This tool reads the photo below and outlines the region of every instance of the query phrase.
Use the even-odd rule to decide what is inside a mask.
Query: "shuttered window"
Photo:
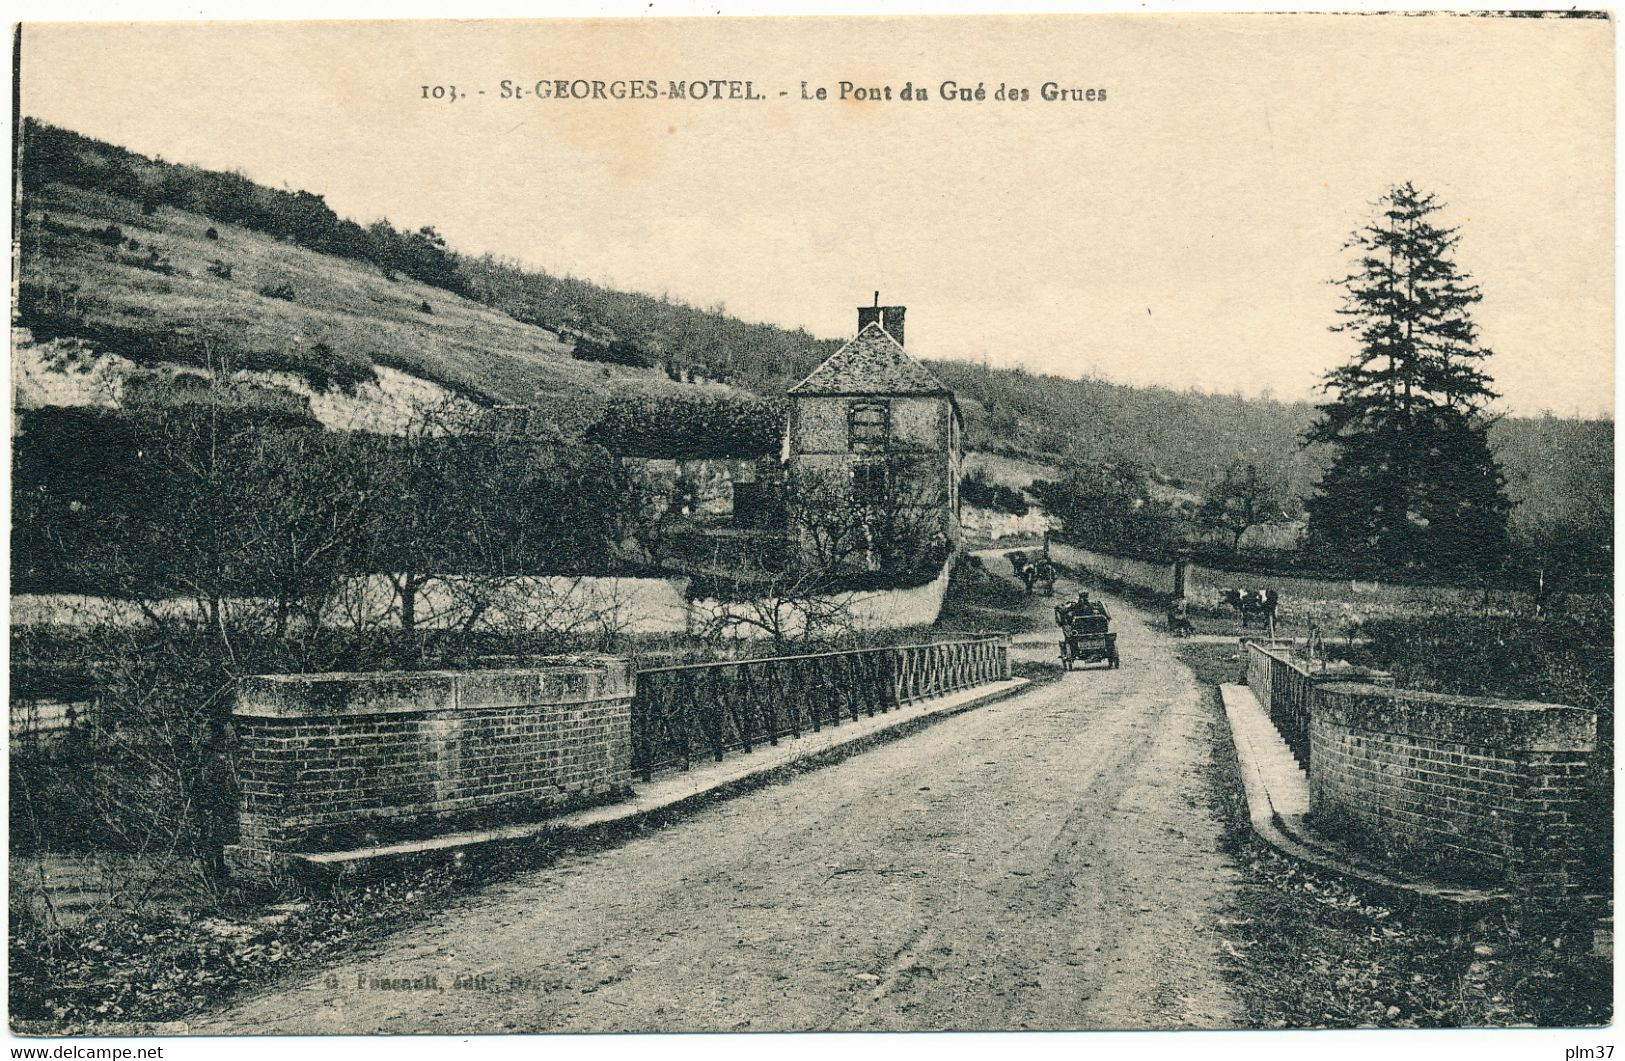
[[[889,407],[886,403],[864,402],[853,404],[849,409],[849,445],[853,450],[884,446],[889,434]]]

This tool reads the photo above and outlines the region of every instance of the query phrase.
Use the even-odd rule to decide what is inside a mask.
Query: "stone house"
[[[813,475],[877,506],[891,505],[934,539],[937,549],[956,549],[960,541],[960,501],[963,419],[953,392],[904,351],[904,306],[880,306],[877,293],[875,306],[858,307],[858,333],[787,393],[790,406],[783,458],[790,483]],[[878,566],[871,554],[868,566]]]

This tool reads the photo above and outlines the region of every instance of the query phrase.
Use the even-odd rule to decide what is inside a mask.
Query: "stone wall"
[[[1173,564],[1155,564],[1131,558],[1102,553],[1051,540],[1049,547],[1051,558],[1058,562],[1084,570],[1093,575],[1109,582],[1167,595],[1173,593]]]
[[[228,862],[241,873],[263,876],[279,873],[290,853],[331,851],[426,837],[463,827],[534,819],[562,809],[615,799],[630,791],[631,707],[635,678],[630,661],[593,657],[526,669],[453,672],[282,675],[251,678],[242,683],[233,716],[240,744],[240,841],[227,852]]]
[[[604,632],[627,634],[684,634],[711,631],[722,605],[714,599],[688,599],[688,578],[621,578],[602,576],[527,576],[511,579],[500,590],[472,628],[476,631],[540,631],[592,637]],[[894,629],[934,623],[940,610],[952,558],[934,581],[909,589],[851,592],[837,595],[843,628],[858,630]],[[144,609],[131,601],[69,594],[13,595],[11,611],[13,627],[58,623],[83,626],[102,625],[136,629],[152,621]],[[397,626],[400,618],[388,578],[377,574],[347,580],[323,619],[323,625],[335,629],[362,629]],[[436,577],[420,591],[416,618],[420,629],[459,629],[469,613],[468,595],[458,591],[458,576]],[[157,602],[153,609],[166,619],[200,621],[201,614],[195,601],[178,598]],[[227,601],[228,618],[234,609],[263,614],[266,601]]]
[[[1020,516],[965,504],[961,508],[961,524],[967,537],[984,539],[995,542],[1008,537],[1039,537],[1055,529],[1055,520],[1041,509],[1033,507],[1024,515]]]
[[[786,637],[801,637],[806,631],[808,609],[813,613],[815,625],[821,623],[826,627],[814,632],[823,635],[931,626],[938,620],[957,555],[948,557],[935,579],[920,586],[899,589],[848,591],[807,602],[793,597],[782,601],[726,602],[709,597],[689,602],[689,631],[727,639],[753,640],[769,636],[761,621],[775,610]]]
[[[1302,683],[1257,682],[1268,648],[1250,643],[1249,683],[1278,725],[1300,713],[1302,704],[1275,705],[1278,695],[1307,700],[1308,760],[1312,822],[1320,832],[1372,854],[1461,883],[1490,884],[1542,895],[1567,895],[1587,887],[1589,864],[1585,855],[1609,809],[1590,806],[1587,774],[1597,745],[1597,717],[1590,710],[1562,705],[1442,695],[1325,679]]]
[[[1217,569],[1191,562],[1186,573],[1186,597],[1199,607],[1220,608],[1220,596],[1226,589],[1276,589],[1280,595],[1278,614],[1281,618],[1313,617],[1328,625],[1329,634],[1366,619],[1410,614],[1431,608],[1471,608],[1479,612],[1487,606],[1483,591],[1453,586],[1426,586],[1352,579],[1340,580],[1304,578]],[[1051,541],[1050,550],[1054,559],[1087,571],[1107,581],[1165,595],[1173,593],[1173,563],[1153,563]],[[1533,608],[1531,594],[1496,590],[1487,603],[1492,608]]]

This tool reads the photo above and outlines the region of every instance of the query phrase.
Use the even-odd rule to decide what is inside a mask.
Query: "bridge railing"
[[[1310,765],[1310,718],[1313,690],[1317,677],[1306,664],[1293,658],[1291,648],[1247,641],[1248,663],[1247,683],[1301,766],[1307,771]]]
[[[750,751],[759,744],[777,745],[780,740],[892,710],[917,701],[1009,678],[1009,635],[995,634],[932,643],[640,669],[632,706],[633,770],[647,782],[657,769],[675,766],[687,770],[696,756],[706,755],[719,762],[728,750]]]

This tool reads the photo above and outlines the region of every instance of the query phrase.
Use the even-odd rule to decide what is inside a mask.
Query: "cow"
[[[1221,591],[1220,602],[1235,609],[1241,621],[1242,628],[1246,630],[1252,617],[1257,616],[1263,624],[1273,630],[1278,598],[1277,591],[1273,589],[1253,590],[1232,588]]]

